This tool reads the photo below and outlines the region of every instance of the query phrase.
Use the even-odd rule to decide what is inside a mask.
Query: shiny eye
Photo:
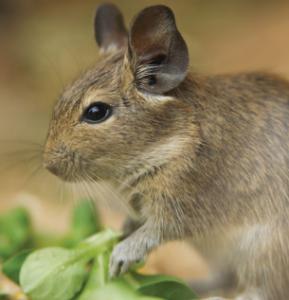
[[[112,112],[112,107],[109,105],[105,103],[100,102],[96,102],[92,104],[85,110],[83,117],[83,120],[88,123],[99,123],[104,121],[110,117]]]

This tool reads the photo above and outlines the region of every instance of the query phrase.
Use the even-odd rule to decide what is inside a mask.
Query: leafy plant
[[[0,291],[0,300],[8,300],[9,295],[6,293]]]
[[[72,249],[56,248],[47,248],[36,251],[29,255],[22,266],[20,273],[20,285],[25,293],[31,298],[37,300],[56,299],[60,300],[71,299],[81,288],[86,276],[86,266],[97,254],[107,249],[111,249],[121,234],[110,229],[108,229],[91,237],[87,241]]]
[[[20,271],[22,266],[24,262],[28,256],[30,254],[34,251],[32,250],[25,250],[12,257],[8,260],[5,263],[2,268],[2,272],[9,278],[13,281],[18,284],[20,284]]]
[[[86,238],[92,235],[101,230],[101,226],[99,222],[99,218],[97,217],[97,213],[94,211],[88,201],[83,202],[78,205],[73,214],[71,228],[71,230],[67,237],[62,240],[60,244],[65,247],[72,247]]]
[[[136,272],[130,272],[124,276],[124,280],[131,283],[138,292],[142,294],[150,296],[161,297],[167,300],[184,299],[197,299],[196,295],[189,286],[185,284],[182,280],[170,276],[162,275],[143,275]]]
[[[134,270],[136,266],[124,276],[114,279],[110,279],[108,273],[109,257],[113,248],[122,234],[108,228],[102,229],[89,204],[84,202],[78,207],[73,216],[71,232],[65,238],[57,240],[58,246],[22,251],[7,260],[4,264],[2,270],[5,275],[20,286],[25,294],[33,300],[49,300],[53,299],[62,300],[90,300],[94,299],[109,300],[132,300],[136,299],[145,300],[187,300],[197,299],[195,293],[181,280],[169,276],[159,275],[152,276],[139,274]],[[32,235],[25,238],[31,241],[31,245],[35,245],[37,238]],[[0,294],[0,299],[5,299],[6,294]],[[81,242],[85,238],[95,232],[97,233]],[[16,224],[24,224],[17,220]],[[56,245],[57,239],[53,239]]]
[[[25,248],[28,244],[31,236],[31,225],[29,216],[27,212],[24,208],[18,208],[13,210],[5,216],[0,218],[0,261],[6,259],[18,251]]]

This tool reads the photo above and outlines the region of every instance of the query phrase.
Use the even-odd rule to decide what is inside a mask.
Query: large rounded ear
[[[95,37],[98,44],[102,52],[111,52],[123,48],[127,47],[127,35],[128,37],[127,31],[125,27],[123,18],[122,14],[118,8],[114,4],[108,3],[104,3],[97,8],[94,20],[94,25]]]
[[[152,93],[163,94],[178,86],[183,80],[188,72],[189,62],[189,57],[186,44],[179,32],[176,26],[174,15],[170,8],[162,5],[157,5],[145,9],[135,16],[130,27],[129,36],[129,54],[133,72],[135,77],[135,81],[139,89],[143,89]]]

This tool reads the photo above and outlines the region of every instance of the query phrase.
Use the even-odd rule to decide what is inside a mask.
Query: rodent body
[[[289,83],[273,74],[254,73],[205,77],[188,70],[188,59],[185,45],[175,26],[173,15],[167,7],[157,6],[144,10],[135,17],[127,37],[119,11],[112,4],[102,5],[96,15],[96,38],[103,52],[99,63],[68,87],[55,107],[43,156],[43,165],[64,180],[112,180],[125,183],[121,185],[128,198],[128,202],[135,211],[135,218],[126,222],[125,231],[127,238],[116,246],[111,257],[110,271],[113,276],[126,272],[132,262],[140,260],[159,245],[170,240],[192,239],[214,267],[219,268],[218,276],[229,274],[239,293],[238,300],[287,300],[289,292],[289,240],[288,236],[289,150]],[[113,110],[111,116],[97,124],[85,123],[81,117],[86,108],[95,103],[106,102]],[[163,33],[164,27],[166,36],[163,41]]]

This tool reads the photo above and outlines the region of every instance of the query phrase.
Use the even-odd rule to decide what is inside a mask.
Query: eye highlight
[[[85,122],[94,124],[96,123],[100,123],[106,120],[111,116],[112,112],[112,107],[106,103],[100,102],[95,102],[91,104],[84,112],[82,119]]]

